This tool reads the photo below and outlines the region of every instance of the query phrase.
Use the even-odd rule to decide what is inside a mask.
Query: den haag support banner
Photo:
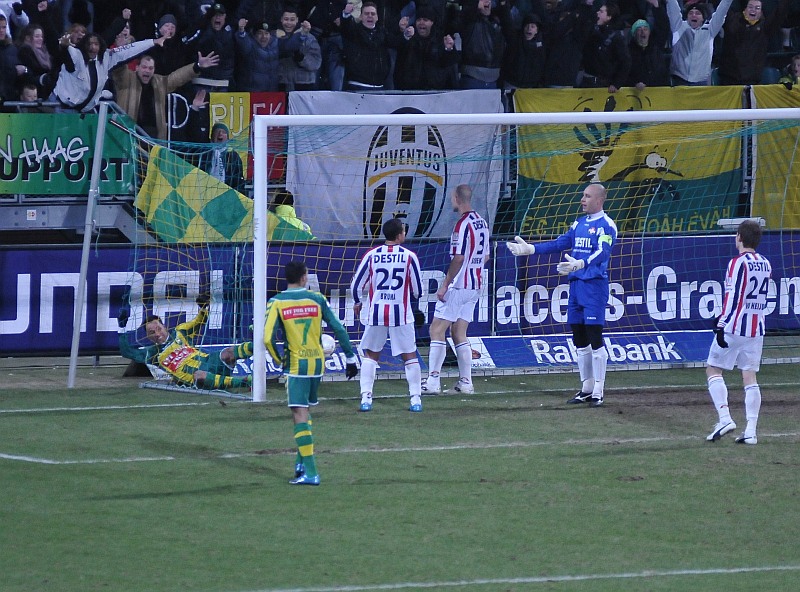
[[[57,195],[88,195],[90,185],[98,118],[96,114],[62,114],[30,113],[26,114],[0,114],[0,194]],[[107,125],[105,135],[100,182],[100,194],[132,195],[134,186],[133,175],[132,140],[126,132],[114,125]]]
[[[666,124],[587,124],[571,126],[521,126],[518,130],[518,153],[531,155],[520,160],[517,199],[517,218],[524,236],[564,233],[579,212],[578,199],[586,184],[595,182],[604,184],[610,194],[605,208],[622,231],[649,232],[681,232],[714,228],[718,219],[734,215],[741,183],[740,139],[735,133],[740,122],[701,122]],[[514,96],[516,112],[534,113],[563,112],[609,112],[698,109],[728,109],[741,107],[741,87],[678,87],[674,88],[648,88],[643,91],[625,88],[611,95],[604,89],[519,89]],[[731,132],[729,137],[721,136],[726,131]]]
[[[395,216],[409,224],[409,238],[448,238],[457,219],[450,203],[451,193],[458,184],[467,183],[473,187],[473,207],[493,225],[502,178],[501,142],[495,125],[466,126],[432,125],[409,127],[366,126],[290,129],[286,184],[294,196],[297,215],[309,224],[319,239],[347,239],[380,238],[382,223]],[[289,114],[379,114],[402,113],[503,113],[500,90],[471,90],[421,95],[377,95],[320,91],[294,92],[289,95]]]
[[[798,130],[797,126],[785,127],[778,124],[773,127],[774,131],[760,132],[755,139],[754,149],[757,165],[755,172],[755,181],[752,199],[752,215],[762,217],[766,220],[767,228],[800,228],[800,152],[798,144]],[[794,86],[789,90],[781,84],[759,85],[751,87],[755,108],[800,108],[800,86]]]

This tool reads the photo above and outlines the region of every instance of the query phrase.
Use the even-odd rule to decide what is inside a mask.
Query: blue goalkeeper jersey
[[[608,266],[611,255],[612,247],[617,237],[617,228],[612,219],[602,211],[597,213],[580,218],[573,223],[567,232],[552,241],[535,244],[536,253],[546,254],[560,252],[571,249],[571,256],[585,261],[584,268],[569,274],[569,280],[578,279],[582,280],[603,279],[608,280]]]

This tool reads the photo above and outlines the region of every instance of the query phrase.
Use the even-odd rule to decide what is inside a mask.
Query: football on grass
[[[336,340],[331,336],[327,334],[323,334],[321,338],[321,342],[324,354],[327,357],[331,356],[334,352],[336,347]]]

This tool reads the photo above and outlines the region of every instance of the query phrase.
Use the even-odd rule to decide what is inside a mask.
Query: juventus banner
[[[321,239],[347,239],[380,238],[382,223],[394,216],[409,224],[409,238],[448,238],[457,219],[450,203],[450,194],[457,185],[467,183],[473,187],[473,206],[492,226],[497,208],[503,169],[500,143],[495,125],[467,126],[433,125],[396,127],[374,126],[315,128],[292,128],[289,133],[286,185],[295,197],[295,205],[299,218],[312,222],[314,234]],[[499,113],[503,111],[500,90],[472,90],[426,95],[377,95],[318,91],[289,93],[289,114],[480,113]]]

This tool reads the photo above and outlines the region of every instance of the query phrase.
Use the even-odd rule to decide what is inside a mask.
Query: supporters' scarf
[[[760,19],[757,19],[753,20],[749,19],[746,13],[746,11],[743,11],[743,16],[747,23],[752,26],[759,22]]]
[[[43,45],[40,49],[32,45],[33,44],[26,43],[32,50],[36,58],[39,63],[44,69],[49,71],[51,68],[51,57],[46,48]]]

